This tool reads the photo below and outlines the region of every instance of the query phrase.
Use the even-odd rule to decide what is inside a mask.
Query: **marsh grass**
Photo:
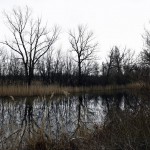
[[[119,85],[103,86],[98,86],[80,87],[64,86],[52,85],[48,86],[40,85],[33,85],[29,87],[30,86],[20,85],[2,86],[0,86],[0,96],[46,96],[54,94],[58,94],[63,95],[61,94],[68,96],[69,94],[80,93],[87,92],[85,93],[94,92],[110,92],[116,90],[133,89],[139,89],[143,86],[141,84],[137,83],[134,84],[124,85],[117,86]]]
[[[41,128],[38,128],[35,132],[34,130],[28,135],[28,131],[24,134],[24,138],[22,138],[22,145],[18,144],[20,140],[21,136],[20,136],[22,129],[17,130],[12,134],[6,138],[3,139],[3,146],[1,146],[3,150],[60,150],[149,150],[150,148],[150,110],[149,105],[145,105],[145,104],[141,102],[134,112],[132,109],[120,110],[113,108],[108,113],[103,123],[101,124],[93,124],[93,128],[88,129],[81,126],[73,137],[66,133],[65,132],[60,135],[58,139],[54,139],[51,134],[46,135],[44,128],[44,121]]]
[[[87,130],[83,127],[79,127],[78,131],[74,137],[70,137],[68,133],[62,133],[58,139],[53,139],[50,134],[48,137],[46,136],[43,128],[39,128],[38,131],[32,133],[32,136],[28,136],[27,134],[25,139],[24,137],[24,144],[17,149],[22,150],[149,150],[150,148],[150,117],[149,108],[145,107],[141,107],[135,112],[128,110],[123,111],[118,113],[118,110],[115,110],[115,109],[110,112],[111,116],[108,115],[102,125],[92,123],[94,128]],[[16,136],[14,136],[15,140],[12,139],[10,140],[15,142],[9,144],[7,148],[9,150],[16,150],[17,142],[19,141]]]

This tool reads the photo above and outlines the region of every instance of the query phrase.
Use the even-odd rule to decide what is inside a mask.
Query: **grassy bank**
[[[110,92],[114,90],[132,89],[139,89],[143,86],[142,85],[137,83],[135,84],[131,84],[123,86],[116,85],[108,86],[98,86],[80,87],[62,86],[61,87],[56,85],[45,86],[43,85],[33,85],[29,87],[24,85],[25,86],[21,85],[3,86],[0,86],[0,96],[44,96],[54,94],[61,94],[66,95],[74,93],[91,92]]]

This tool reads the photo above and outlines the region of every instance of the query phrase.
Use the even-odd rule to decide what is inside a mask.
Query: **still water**
[[[93,125],[102,124],[106,118],[111,117],[112,113],[111,114],[112,110],[116,110],[119,114],[122,111],[128,110],[133,111],[137,110],[140,103],[141,99],[133,94],[129,94],[124,92],[125,93],[101,94],[90,94],[70,95],[66,96],[32,97],[16,98],[14,99],[10,97],[6,98],[1,98],[0,101],[0,146],[5,141],[12,142],[12,139],[17,139],[21,143],[26,136],[24,135],[28,134],[32,136],[35,133],[40,129],[47,136],[54,137],[52,138],[58,140],[62,133],[66,133],[70,135],[70,137],[76,136],[76,132],[80,127],[92,130]]]

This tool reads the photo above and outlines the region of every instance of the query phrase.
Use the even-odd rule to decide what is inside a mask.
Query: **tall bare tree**
[[[94,59],[94,54],[98,44],[97,42],[94,42],[94,36],[93,32],[88,31],[86,27],[82,25],[79,25],[77,29],[77,32],[73,31],[70,30],[69,33],[69,41],[71,45],[72,52],[74,52],[76,56],[75,55],[74,61],[75,59],[75,63],[76,61],[78,65],[78,85],[81,85],[81,80],[82,66],[83,62],[87,60],[91,60]]]
[[[2,42],[0,42],[4,44],[17,53],[18,53],[24,65],[25,74],[28,85],[31,85],[31,82],[33,79],[35,65],[41,57],[49,51],[57,39],[59,33],[59,29],[55,26],[51,31],[48,31],[46,25],[43,26],[40,18],[36,19],[33,19],[31,10],[27,7],[23,11],[21,8],[13,9],[11,14],[5,12],[4,15],[6,18],[8,25],[8,27],[13,37],[14,38],[10,41],[6,40]]]
[[[144,46],[145,46],[142,52],[141,51],[142,64],[146,66],[150,67],[150,31],[147,29],[145,29],[145,33],[143,37],[144,39]]]
[[[106,76],[106,84],[110,83],[109,82],[109,81],[113,81],[114,82],[116,80],[118,84],[121,84],[125,82],[123,78],[123,76],[128,75],[132,73],[136,66],[134,58],[134,52],[130,52],[132,51],[130,49],[126,49],[126,48],[122,51],[116,46],[115,46],[110,50],[107,60],[106,58],[106,63],[103,62],[102,67],[103,75]]]
[[[141,64],[142,68],[141,66],[142,71],[139,72],[141,73],[140,77],[146,84],[150,84],[150,31],[149,29],[145,29],[145,32],[143,36],[144,42],[144,47],[142,51],[140,56],[141,60]]]

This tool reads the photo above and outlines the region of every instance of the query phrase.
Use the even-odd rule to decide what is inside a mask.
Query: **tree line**
[[[52,84],[57,84],[61,86],[67,85],[70,86],[81,86],[103,85],[116,84],[120,85],[138,82],[144,82],[148,83],[149,79],[150,61],[150,33],[147,29],[143,37],[144,38],[145,46],[138,57],[135,56],[134,52],[128,49],[121,49],[117,46],[112,47],[105,61],[101,63],[97,60],[96,52],[98,49],[98,42],[96,42],[93,31],[89,31],[87,27],[83,25],[79,25],[76,30],[70,30],[68,33],[70,48],[67,54],[64,54],[61,49],[57,50],[53,46],[58,39],[60,32],[59,27],[55,26],[51,29],[48,29],[47,25],[43,25],[41,18],[34,19],[32,15],[32,11],[27,7],[23,11],[21,8],[13,9],[11,14],[5,12],[4,14],[10,34],[11,38],[0,42],[1,46],[0,55],[0,83],[8,85],[15,84],[26,84],[30,86],[34,82],[47,85]],[[11,53],[7,53],[6,50],[7,49],[11,50]]]

